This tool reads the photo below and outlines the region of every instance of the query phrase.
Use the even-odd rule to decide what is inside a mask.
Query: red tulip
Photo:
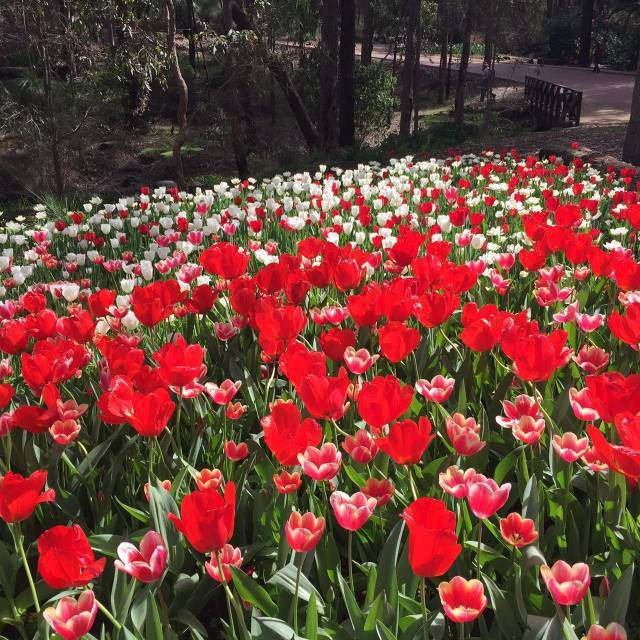
[[[412,503],[403,511],[402,516],[406,523],[409,530],[409,560],[414,572],[421,577],[437,577],[447,572],[462,550],[461,545],[457,543],[456,526],[456,518],[453,512],[446,509],[445,504],[440,500],[425,497],[417,500]]]
[[[49,432],[55,442],[64,446],[65,446],[76,440],[81,430],[80,424],[76,420],[68,419],[66,420],[58,420],[49,428]]]
[[[378,507],[382,507],[390,501],[395,492],[395,487],[389,479],[381,479],[369,478],[359,490],[367,496],[375,499]]]
[[[413,396],[413,391],[410,386],[402,386],[396,377],[391,374],[385,377],[377,376],[370,382],[364,382],[358,398],[358,411],[361,418],[368,424],[376,430],[381,429],[384,425],[389,424],[397,419],[409,409]]]
[[[588,591],[591,579],[588,565],[583,563],[578,563],[571,566],[559,559],[551,568],[545,564],[541,566],[540,573],[548,589],[556,603],[562,606],[569,606],[578,604],[584,597]]]
[[[216,244],[202,252],[200,256],[200,263],[208,273],[213,273],[226,280],[232,280],[238,278],[244,274],[250,260],[250,255],[242,251],[242,249],[236,245],[226,242],[217,242]]]
[[[80,588],[93,581],[103,572],[106,562],[106,558],[96,560],[86,535],[79,525],[65,526],[59,525],[50,528],[40,535],[37,542],[39,555],[38,570],[45,583],[53,589]]]
[[[149,327],[154,326],[171,315],[174,311],[174,306],[184,298],[179,283],[175,280],[167,280],[165,281],[158,281],[143,287],[138,286],[134,288],[131,298],[132,305],[135,316],[144,326]]]
[[[297,388],[298,394],[306,409],[316,418],[321,418],[337,420],[341,419],[349,406],[345,403],[349,379],[345,369],[341,367],[337,377],[318,376],[311,373],[304,377]]]
[[[56,608],[48,607],[43,612],[43,616],[47,623],[52,627],[53,631],[65,640],[78,640],[90,632],[96,618],[98,607],[93,590],[84,590],[77,599],[70,596],[63,596],[56,604]]]
[[[455,576],[450,582],[441,582],[438,587],[439,596],[446,616],[455,623],[463,623],[475,621],[482,613],[487,606],[488,602],[487,598],[484,594],[484,586],[478,579],[467,580],[460,576]]]
[[[188,344],[182,336],[178,336],[175,341],[167,343],[158,351],[153,354],[153,358],[158,364],[159,369],[158,373],[163,382],[169,387],[174,387],[178,389],[189,386],[206,374],[206,367],[204,363],[205,351],[199,344]]]
[[[355,462],[362,464],[367,464],[378,454],[378,447],[370,433],[365,429],[359,429],[354,436],[346,436],[342,446],[343,448]]]
[[[405,359],[418,345],[420,341],[420,332],[416,329],[408,327],[402,322],[392,321],[377,331],[381,354],[391,362],[396,363]]]
[[[606,422],[613,422],[616,414],[623,410],[635,414],[640,413],[640,375],[633,375],[625,376],[618,372],[609,372],[599,375],[590,375],[586,377],[586,381],[593,405],[602,420]]]
[[[623,317],[617,310],[608,319],[608,325],[612,333],[620,340],[632,346],[633,349],[638,350],[640,343],[640,303],[634,303],[627,306]]]
[[[335,362],[342,362],[346,350],[349,348],[353,349],[356,343],[356,339],[355,332],[350,329],[342,329],[335,327],[320,334],[319,341],[322,350],[329,358]]]
[[[235,462],[241,461],[249,455],[248,446],[246,442],[236,443],[233,441],[227,441],[224,446],[224,451],[226,456],[230,461]]]
[[[429,444],[436,436],[432,433],[432,426],[428,418],[421,416],[417,423],[412,420],[406,420],[395,423],[390,427],[387,436],[375,438],[376,445],[398,464],[418,464]]]
[[[11,384],[0,384],[0,410],[7,406],[15,394],[15,390]]]
[[[234,482],[228,482],[225,487],[223,497],[214,489],[192,492],[184,497],[181,506],[181,519],[172,513],[167,514],[169,518],[195,549],[202,553],[218,551],[230,540],[234,530],[236,495],[236,488]]]
[[[539,535],[535,528],[535,523],[532,519],[522,518],[520,514],[514,512],[509,514],[506,518],[500,519],[500,529],[503,539],[508,543],[518,548],[526,546],[536,541]]]
[[[309,418],[302,420],[300,410],[291,402],[278,402],[272,407],[271,414],[262,418],[261,423],[263,430],[265,444],[283,466],[294,466],[298,464],[298,454],[304,452],[308,446],[316,446],[322,441],[322,430],[319,424],[314,420]]]
[[[26,478],[19,474],[10,471],[0,478],[0,518],[8,523],[15,523],[23,521],[30,517],[38,504],[55,501],[55,494],[53,489],[43,491],[47,478],[47,470],[37,470]]]
[[[291,549],[299,553],[306,553],[314,549],[319,542],[325,527],[325,521],[324,517],[316,517],[313,513],[309,512],[303,514],[297,511],[293,511],[285,525],[285,532],[287,541]]]
[[[612,470],[625,476],[633,485],[637,484],[640,479],[640,443],[629,441],[627,442],[638,446],[630,447],[625,445],[623,440],[623,446],[610,444],[599,429],[593,425],[587,425],[587,432],[600,459]]]
[[[289,473],[285,470],[283,470],[278,474],[274,474],[273,477],[274,483],[278,492],[285,495],[296,492],[302,484],[301,477],[299,472]]]

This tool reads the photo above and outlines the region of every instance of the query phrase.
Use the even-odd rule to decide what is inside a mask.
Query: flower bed
[[[107,204],[96,198],[80,210],[52,220],[41,210],[34,221],[8,223],[0,236],[0,411],[1,458],[0,503],[0,633],[10,637],[49,638],[52,629],[65,638],[155,639],[166,638],[458,638],[617,639],[634,636],[634,564],[640,543],[637,483],[640,476],[640,268],[636,241],[640,210],[631,172],[597,171],[582,161],[485,154],[439,161],[393,160],[389,167],[369,166],[218,185],[215,190],[190,194],[161,189]]]

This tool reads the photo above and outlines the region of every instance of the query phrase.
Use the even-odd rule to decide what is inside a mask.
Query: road
[[[496,78],[524,84],[525,75],[530,75],[583,92],[581,124],[619,124],[628,122],[634,83],[634,75],[625,73],[603,72],[597,74],[588,69],[563,66],[541,66],[516,61],[496,63]],[[440,55],[421,55],[421,64],[425,66],[439,67]],[[387,45],[375,44],[373,54],[376,59],[390,58]],[[473,58],[470,64],[468,72],[480,74],[482,69],[482,60]]]

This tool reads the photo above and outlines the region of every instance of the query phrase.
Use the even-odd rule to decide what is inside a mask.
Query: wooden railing
[[[529,103],[541,127],[548,129],[578,126],[580,121],[582,98],[582,92],[560,85],[529,76],[525,76],[525,98]]]

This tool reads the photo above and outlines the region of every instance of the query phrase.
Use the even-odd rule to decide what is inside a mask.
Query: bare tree
[[[323,0],[321,20],[321,51],[320,74],[320,120],[319,124],[322,144],[325,149],[331,149],[337,145],[337,112],[336,108],[337,92],[338,19],[338,0]]]
[[[623,160],[635,164],[640,165],[640,59],[639,57],[636,73],[629,123],[627,129],[623,150]]]
[[[458,73],[458,78],[456,90],[454,113],[454,120],[457,128],[462,128],[464,121],[465,93],[468,66],[470,57],[472,22],[472,0],[466,0],[465,4],[463,24],[463,44]]]
[[[167,19],[167,46],[171,72],[178,89],[178,103],[176,119],[178,131],[174,138],[172,151],[177,180],[182,186],[185,182],[185,176],[181,153],[182,147],[186,141],[187,129],[188,88],[180,69],[175,38],[176,32],[176,23],[175,6],[173,0],[165,0],[165,4]]]
[[[355,0],[340,0],[340,15],[341,19],[340,28],[338,96],[339,118],[339,143],[343,146],[353,146],[355,139],[355,75],[354,71],[355,61],[355,39],[356,33]]]
[[[409,136],[411,127],[411,119],[413,108],[415,76],[416,52],[416,40],[418,21],[418,17],[420,9],[420,0],[408,0],[407,5],[406,28],[406,38],[405,55],[401,74],[400,119],[399,132],[401,136]]]
[[[361,62],[364,66],[370,64],[372,59],[374,28],[374,21],[373,0],[362,0],[362,7],[361,5],[363,25],[361,53]]]

